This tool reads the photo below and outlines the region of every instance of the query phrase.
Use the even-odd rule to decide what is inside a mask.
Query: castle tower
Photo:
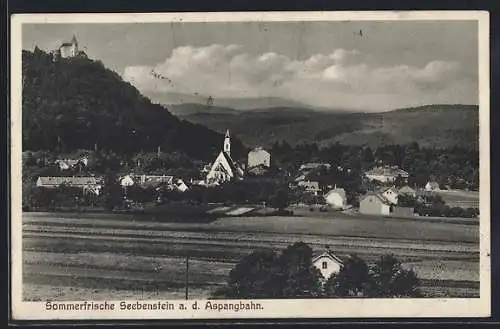
[[[230,156],[231,146],[231,144],[229,130],[227,130],[225,136],[223,150],[226,154]]]
[[[74,34],[73,37],[71,41],[72,47],[72,55],[73,57],[77,55],[78,53],[78,43],[76,38]]]

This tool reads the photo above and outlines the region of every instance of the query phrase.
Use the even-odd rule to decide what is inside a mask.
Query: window
[[[327,262],[325,261],[323,262],[322,263],[322,269],[327,269]]]

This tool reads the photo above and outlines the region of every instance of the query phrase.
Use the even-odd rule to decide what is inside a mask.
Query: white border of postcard
[[[14,320],[50,320],[165,319],[226,319],[249,318],[257,319],[270,318],[327,318],[404,317],[487,317],[491,315],[490,238],[490,214],[489,101],[490,97],[489,74],[489,13],[478,11],[372,12],[281,12],[175,13],[107,14],[17,14],[12,16],[11,23],[11,201],[11,288],[12,316]],[[45,302],[22,302],[22,252],[21,167],[22,142],[21,83],[22,23],[131,23],[154,22],[222,22],[255,21],[315,21],[317,20],[327,21],[396,20],[473,20],[478,22],[479,69],[480,153],[480,298],[412,299],[326,299],[251,300],[262,305],[263,310],[243,311],[227,310],[223,311],[205,310],[205,300],[185,300],[168,301],[176,306],[174,311],[121,311],[119,305],[121,301],[111,300],[106,302],[115,304],[115,311],[47,311]],[[192,305],[196,301],[202,309],[194,311]],[[185,304],[187,310],[179,310],[179,304]],[[227,303],[239,303],[239,300],[231,300]],[[137,301],[127,300],[126,302],[134,303]],[[226,301],[217,300],[218,304]],[[159,301],[147,301],[153,303]]]

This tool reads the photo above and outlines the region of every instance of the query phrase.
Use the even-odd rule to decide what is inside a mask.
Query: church
[[[243,170],[231,157],[231,141],[230,137],[229,130],[227,130],[225,136],[222,150],[217,157],[213,163],[206,177],[206,185],[217,185],[237,179],[242,179],[244,174]]]

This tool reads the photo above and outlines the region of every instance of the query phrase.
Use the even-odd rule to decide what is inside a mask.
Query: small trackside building
[[[340,258],[333,254],[333,252],[327,249],[326,251],[318,255],[312,259],[313,266],[317,268],[321,273],[324,279],[327,280],[333,275],[338,274],[343,267],[343,262]]]

